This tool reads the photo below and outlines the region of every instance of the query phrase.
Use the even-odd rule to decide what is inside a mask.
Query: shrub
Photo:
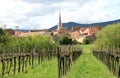
[[[84,44],[89,44],[91,40],[89,39],[91,38],[86,37],[84,40]]]
[[[109,47],[109,48],[113,47],[113,46],[117,48],[118,46],[120,49],[120,23],[115,24],[109,25],[105,27],[98,33],[97,34],[97,40],[95,42],[95,46],[96,48],[103,47]]]
[[[61,41],[60,39],[60,44],[66,45],[71,44],[72,44],[72,39],[71,39],[66,36],[65,35]]]

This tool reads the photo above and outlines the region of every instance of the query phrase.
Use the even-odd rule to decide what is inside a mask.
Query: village
[[[21,31],[17,29],[15,31],[11,29],[5,29],[8,33],[14,36],[23,37],[29,36],[40,35],[50,35],[51,37],[51,39],[54,43],[54,40],[55,42],[54,37],[57,36],[60,38],[64,37],[65,36],[66,36],[71,39],[73,40],[71,41],[75,41],[79,43],[84,43],[84,41],[87,37],[89,39],[91,43],[96,39],[96,38],[95,34],[101,30],[102,28],[102,26],[89,26],[85,27],[79,26],[73,26],[71,30],[68,30],[66,26],[65,28],[62,24],[61,19],[61,14],[59,14],[59,21],[57,27],[57,29],[50,31],[46,29],[28,30],[27,32]]]

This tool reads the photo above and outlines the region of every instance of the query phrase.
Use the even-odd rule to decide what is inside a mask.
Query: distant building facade
[[[81,28],[78,30],[70,32],[70,35],[73,40],[75,40],[80,43],[83,43],[85,38],[87,37],[90,38],[91,41],[94,41],[96,39],[95,34],[101,30],[103,28],[99,26],[92,26],[94,27]]]

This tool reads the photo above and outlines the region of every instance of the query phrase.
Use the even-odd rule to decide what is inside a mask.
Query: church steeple
[[[59,12],[59,20],[58,27],[58,31],[61,27],[62,28],[61,16],[60,11]]]

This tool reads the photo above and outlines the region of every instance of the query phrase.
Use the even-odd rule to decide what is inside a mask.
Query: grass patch
[[[15,74],[10,74],[10,76],[5,76],[2,78],[57,78],[57,73],[58,75],[57,71],[58,73],[57,64],[57,59],[52,59],[54,60],[47,60],[43,61],[43,63],[39,65],[38,66],[33,68],[32,70],[32,68],[27,71],[29,72],[23,73],[18,73],[14,75]]]
[[[110,72],[109,71],[105,65],[104,65],[99,61],[92,55],[91,49],[93,45],[84,45],[80,46],[83,48],[83,53],[82,54],[78,59],[75,64],[74,63],[70,70],[67,74],[67,75],[62,78],[118,78],[116,77]]]

